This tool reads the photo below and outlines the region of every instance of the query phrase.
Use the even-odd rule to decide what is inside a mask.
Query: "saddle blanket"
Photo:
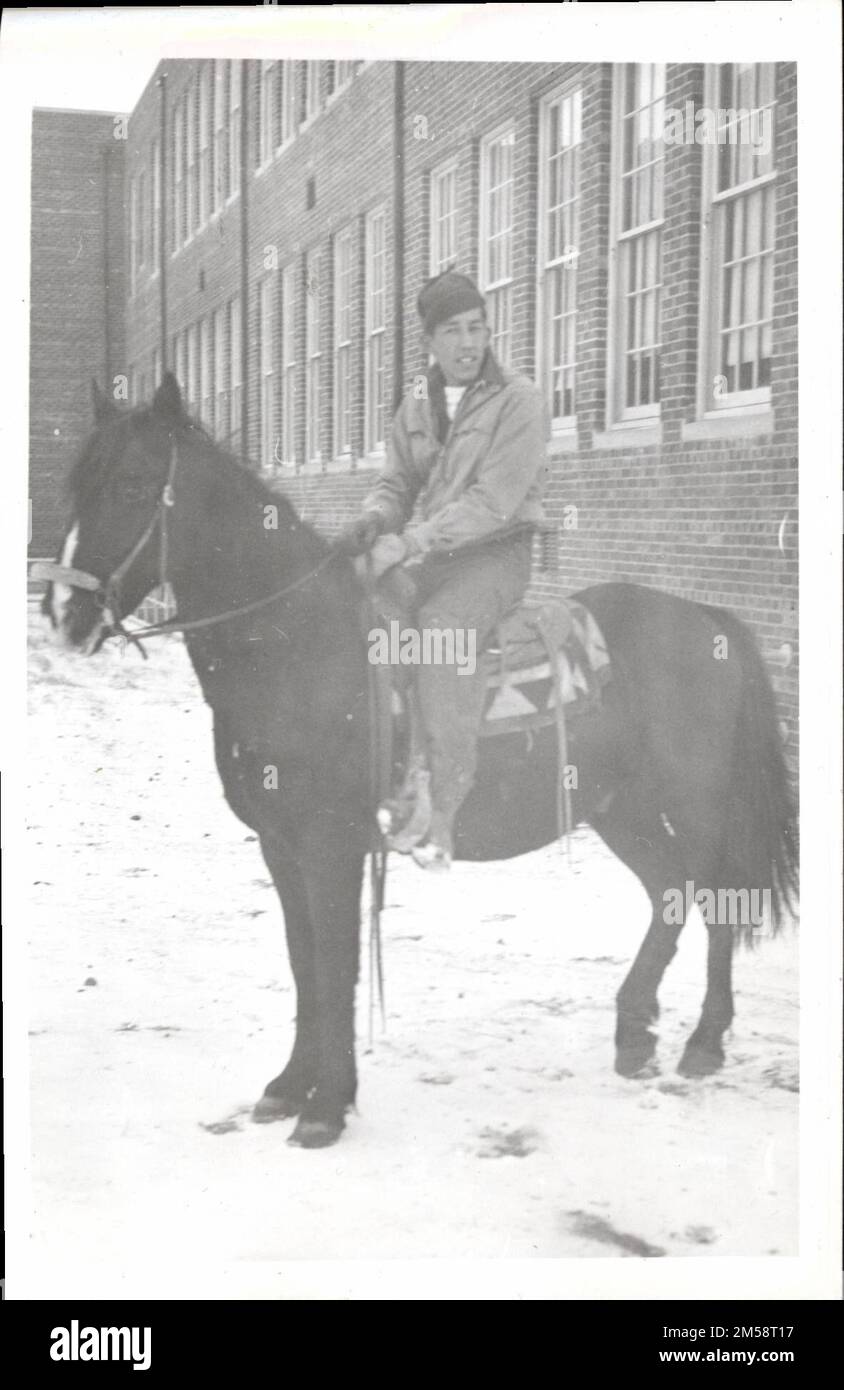
[[[483,657],[487,670],[487,701],[480,735],[487,736],[540,727],[554,722],[558,695],[569,716],[593,707],[600,699],[602,690],[611,677],[611,664],[604,637],[594,616],[583,604],[568,598],[539,605],[524,605],[502,619],[496,635]]]

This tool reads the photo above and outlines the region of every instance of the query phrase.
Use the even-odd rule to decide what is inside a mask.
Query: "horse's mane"
[[[117,407],[99,423],[82,446],[66,478],[66,491],[77,509],[89,498],[101,489],[111,467],[128,442],[127,436],[150,427],[164,428],[150,404],[134,407]],[[204,450],[204,463],[213,470],[220,483],[234,484],[239,493],[265,505],[274,505],[290,529],[299,529],[316,537],[315,529],[302,519],[288,496],[270,488],[257,474],[254,469],[213,438],[204,426],[195,418],[184,415],[174,431],[175,442]]]

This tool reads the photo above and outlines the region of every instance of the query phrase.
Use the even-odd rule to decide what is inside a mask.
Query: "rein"
[[[205,629],[259,611],[309,583],[337,557],[338,551],[331,550],[307,573],[273,593],[230,610],[196,619],[181,621],[178,617],[131,631],[125,629],[119,604],[121,582],[159,528],[159,586],[166,585],[169,556],[168,512],[175,506],[174,483],[178,460],[177,445],[173,439],[168,475],[150,521],[128,553],[104,582],[84,571],[56,563],[40,563],[33,566],[31,574],[34,579],[60,583],[94,593],[102,609],[107,624],[93,650],[98,650],[110,636],[117,635],[137,646],[146,661],[147,655],[140,638]],[[369,933],[370,972],[369,1033],[372,1045],[376,992],[380,1009],[382,1029],[386,1026],[384,973],[382,949],[381,915],[384,905],[388,851],[376,818],[376,842],[370,850],[370,886]],[[370,789],[377,805],[380,768],[376,731],[377,699],[373,678],[374,667],[368,666],[370,710]],[[366,578],[367,603],[371,605],[374,585],[371,557],[368,556]]]
[[[175,505],[174,483],[178,457],[175,439],[172,444],[168,476],[148,525],[125,557],[104,582],[84,571],[54,563],[40,563],[33,566],[31,573],[33,579],[59,583],[93,592],[102,607],[107,624],[96,649],[113,634],[137,646],[145,660],[147,655],[140,639],[206,628],[261,610],[287,594],[301,588],[323,570],[336,557],[332,550],[308,573],[271,594],[224,612],[197,619],[181,621],[178,617],[129,631],[125,629],[119,603],[121,582],[159,528],[159,586],[163,587],[167,582],[169,554],[168,511]]]

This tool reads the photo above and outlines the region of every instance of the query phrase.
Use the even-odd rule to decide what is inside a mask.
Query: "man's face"
[[[457,314],[439,324],[425,339],[426,346],[441,368],[447,385],[457,386],[468,385],[478,377],[485,352],[490,340],[490,330],[482,309],[475,308]]]

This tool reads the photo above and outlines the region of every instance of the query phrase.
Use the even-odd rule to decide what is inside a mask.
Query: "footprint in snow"
[[[483,1158],[524,1157],[538,1150],[540,1137],[537,1131],[529,1127],[525,1127],[509,1130],[487,1127],[481,1131],[480,1137],[483,1142],[476,1155]]]

